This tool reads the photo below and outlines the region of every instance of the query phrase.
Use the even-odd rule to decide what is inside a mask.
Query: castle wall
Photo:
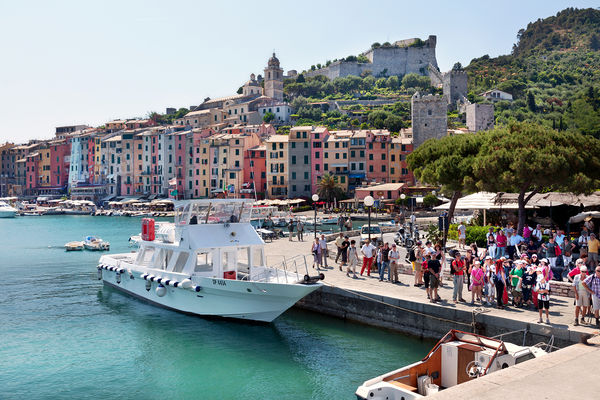
[[[466,108],[466,124],[469,131],[475,132],[492,129],[494,126],[494,106],[491,104],[469,104]]]
[[[421,96],[417,91],[411,99],[411,113],[413,136],[413,149],[415,149],[428,139],[433,138],[441,138],[447,135],[447,102],[444,96],[435,96],[431,95]]]

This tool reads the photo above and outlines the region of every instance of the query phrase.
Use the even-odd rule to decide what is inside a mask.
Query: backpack
[[[411,248],[409,252],[408,259],[408,260],[412,262],[417,260],[414,248]]]
[[[561,255],[562,253],[560,246],[556,245],[555,248],[555,254],[557,257]]]
[[[454,275],[456,272],[455,267],[454,269],[455,261],[455,260],[451,262],[450,267],[450,271],[451,275]]]

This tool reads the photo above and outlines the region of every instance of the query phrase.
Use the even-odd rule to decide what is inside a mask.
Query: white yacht
[[[8,204],[6,202],[0,201],[0,218],[11,218],[16,216],[18,211],[16,208],[12,207]]]
[[[175,206],[175,222],[154,224],[154,220],[143,218],[141,238],[131,238],[138,241],[140,247],[136,252],[101,256],[98,268],[98,276],[104,283],[142,299],[173,310],[204,316],[213,316],[271,322],[299,300],[322,286],[323,275],[309,277],[306,262],[289,261],[280,268],[267,267],[265,261],[264,242],[250,223],[253,201],[238,199],[226,200],[193,200],[177,202]]]

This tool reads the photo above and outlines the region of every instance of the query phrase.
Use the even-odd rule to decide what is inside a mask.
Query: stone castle
[[[318,75],[322,75],[327,77],[332,80],[338,77],[344,77],[350,75],[360,76],[368,70],[375,76],[391,76],[393,75],[402,76],[409,73],[416,73],[422,75],[428,75],[427,69],[430,64],[437,68],[437,62],[435,52],[437,36],[431,35],[424,41],[416,38],[397,41],[392,45],[387,47],[380,47],[369,49],[361,54],[365,56],[369,59],[369,63],[363,63],[356,61],[337,61],[332,63],[328,66],[314,71],[307,71],[306,76],[310,77]]]
[[[463,103],[466,102],[466,98],[468,91],[468,78],[467,73],[463,70],[453,70],[443,73],[440,72],[436,65],[430,64],[428,67],[429,74],[432,86],[442,88],[445,97],[448,104],[451,109],[457,108],[459,103]]]
[[[411,97],[411,112],[413,143],[413,148],[415,149],[428,139],[433,138],[439,139],[447,135],[447,125],[448,127],[447,116],[448,104],[445,96],[433,95],[421,95],[418,91]]]

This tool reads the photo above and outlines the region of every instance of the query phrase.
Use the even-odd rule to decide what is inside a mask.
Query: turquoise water
[[[91,252],[64,252],[62,244],[92,234],[111,242],[111,252],[129,252],[127,238],[140,231],[140,219],[124,217],[43,216],[0,219],[0,273],[3,283],[0,293],[0,399],[55,399],[59,398],[110,399],[352,399],[355,388],[369,378],[420,359],[431,349],[433,343],[390,332],[298,310],[289,310],[272,324],[258,325],[225,320],[209,320],[181,314],[149,305],[102,285],[96,278],[96,266],[100,254]]]

